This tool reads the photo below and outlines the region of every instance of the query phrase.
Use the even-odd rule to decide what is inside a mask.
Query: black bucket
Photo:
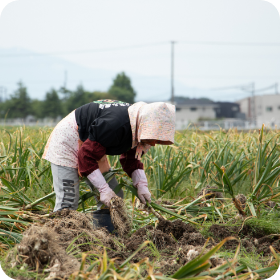
[[[114,227],[111,220],[110,211],[109,209],[102,209],[93,212],[93,220],[94,228],[105,227],[111,234],[114,230]]]

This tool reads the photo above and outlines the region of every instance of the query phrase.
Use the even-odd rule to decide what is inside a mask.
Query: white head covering
[[[157,140],[174,143],[175,127],[175,106],[168,103],[161,102],[157,102],[148,104],[144,102],[138,102],[130,106],[128,110],[132,132],[132,148],[137,146],[136,153],[136,157],[140,160],[143,150],[145,154],[149,149],[150,145],[140,143],[141,140]]]

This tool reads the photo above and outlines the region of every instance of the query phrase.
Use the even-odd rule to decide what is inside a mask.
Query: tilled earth
[[[179,220],[176,220],[172,222],[160,219],[156,228],[150,225],[140,228],[129,237],[127,236],[118,237],[109,233],[104,229],[94,229],[90,217],[80,212],[68,210],[63,210],[56,213],[53,219],[48,219],[42,224],[37,223],[32,225],[24,234],[22,241],[16,247],[8,256],[8,260],[12,266],[19,265],[27,265],[32,269],[36,269],[41,272],[47,266],[44,271],[49,273],[48,278],[63,278],[78,270],[80,266],[79,261],[74,256],[75,253],[86,252],[90,251],[94,254],[101,254],[105,245],[109,258],[116,258],[115,262],[120,264],[136,250],[143,242],[147,240],[151,241],[154,245],[148,245],[132,258],[131,262],[135,263],[146,257],[155,262],[155,267],[157,271],[161,272],[165,275],[171,275],[183,265],[196,257],[200,254],[205,243],[206,239],[196,228]],[[209,229],[209,234],[213,236],[208,243],[204,252],[208,251],[216,244],[225,238],[230,236],[234,236],[240,240],[242,246],[249,252],[254,250],[265,255],[271,254],[269,247],[271,245],[278,251],[280,251],[280,240],[278,235],[272,235],[266,236],[261,230],[257,230],[246,225],[242,227],[231,227],[213,224]],[[224,245],[227,250],[235,250],[238,244],[238,240],[230,240]],[[214,257],[210,259],[213,268],[214,267],[221,264],[224,260]],[[160,261],[157,260],[154,246],[160,254]]]
[[[265,255],[270,255],[271,253],[269,246],[273,246],[279,253],[280,249],[280,240],[278,234],[274,234],[268,235],[260,228],[254,228],[247,225],[242,226],[244,227],[234,226],[231,227],[227,226],[213,224],[209,229],[209,232],[213,234],[215,241],[223,240],[225,238],[231,236],[237,237],[240,241],[242,246],[246,249],[247,252],[250,252],[254,250],[258,253]],[[238,244],[238,240],[232,240],[225,243],[225,248],[229,250],[232,249],[234,250]]]

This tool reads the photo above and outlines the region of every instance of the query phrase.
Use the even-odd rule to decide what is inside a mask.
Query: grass
[[[241,248],[238,258],[239,263],[248,266],[251,270],[265,268],[266,266],[269,262],[271,258],[272,257],[265,257],[255,251],[253,251],[249,253],[245,250]],[[234,252],[230,252],[223,249],[222,249],[215,255],[218,257],[223,258],[229,261],[234,258]]]
[[[260,218],[255,218],[247,220],[245,223],[246,224],[257,230],[262,230],[266,235],[275,234],[280,234],[280,222],[279,213],[276,213],[276,216],[274,213],[271,215],[267,215],[266,217]]]

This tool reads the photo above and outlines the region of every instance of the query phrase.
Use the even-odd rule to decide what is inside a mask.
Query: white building
[[[262,123],[269,127],[274,127],[275,125],[280,126],[280,94],[270,94],[268,95],[260,95],[252,97],[245,98],[236,102],[240,104],[240,111],[246,114],[247,119],[252,122],[255,122],[258,127],[261,127]]]
[[[200,104],[192,102],[189,103],[191,104],[180,104],[176,105],[176,129],[180,130],[183,129],[187,128],[188,124],[191,122],[196,122],[200,120],[206,120],[215,119],[216,117],[216,113],[214,109],[220,107],[217,105],[212,103],[210,104]]]

